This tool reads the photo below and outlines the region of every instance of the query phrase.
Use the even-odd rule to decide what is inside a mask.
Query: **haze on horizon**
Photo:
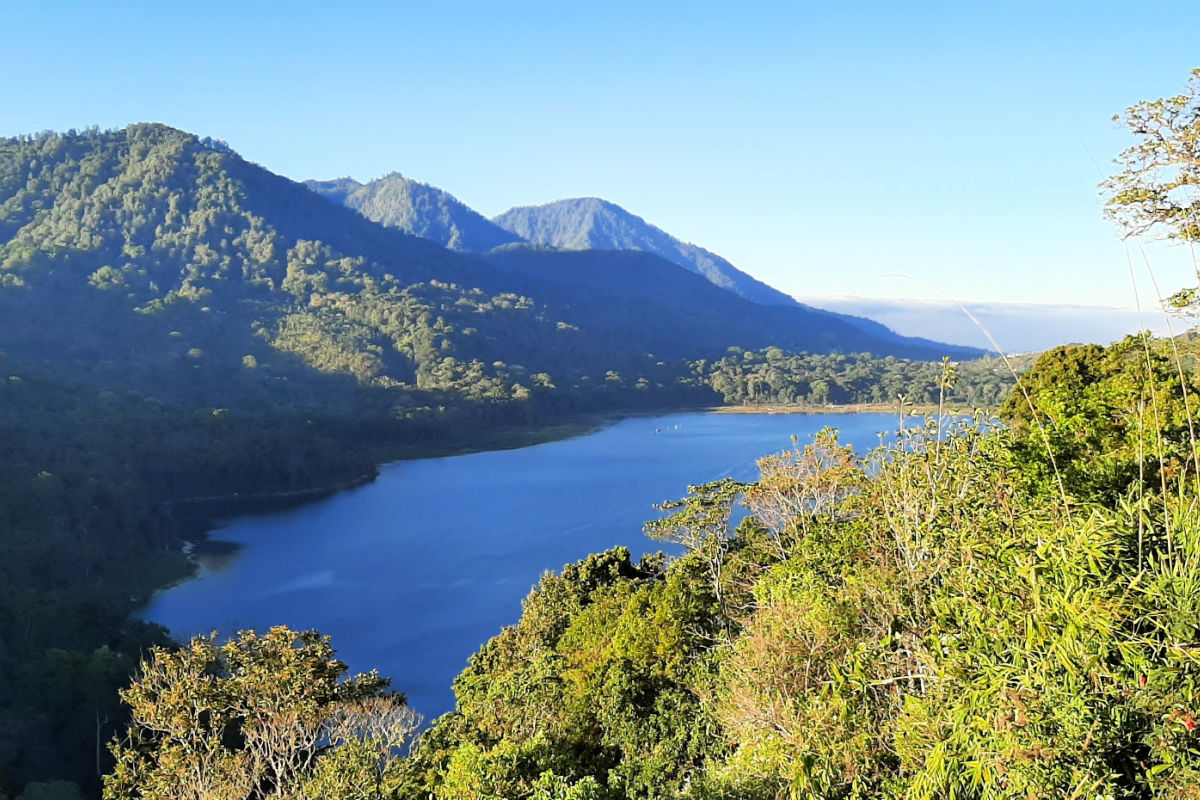
[[[1163,312],[1155,307],[1132,308],[1117,306],[1041,303],[954,301],[945,299],[836,296],[802,296],[797,299],[808,305],[837,312],[867,317],[885,325],[900,334],[992,350],[998,348],[1006,354],[1038,352],[1063,344],[1107,344],[1144,330],[1159,336],[1178,334],[1196,325],[1195,317]]]
[[[935,297],[919,284],[881,275],[903,273],[959,297],[998,302],[1133,306],[1125,249],[1101,214],[1096,182],[1131,139],[1110,117],[1137,101],[1172,94],[1196,61],[1190,26],[1160,23],[1189,17],[1190,3],[1168,2],[1153,15],[1135,15],[1124,4],[1007,4],[1002,8],[933,3],[901,7],[881,3],[844,9],[765,2],[735,9],[718,4],[417,4],[293,4],[285,15],[266,7],[213,3],[204,12],[139,2],[116,9],[66,2],[9,8],[0,38],[0,66],[17,76],[38,62],[39,80],[10,83],[0,135],[154,120],[227,141],[246,157],[297,180],[351,175],[365,181],[394,170],[445,189],[485,215],[571,196],[603,196],[678,237],[703,246],[788,294]],[[1196,280],[1190,253],[1153,245],[1147,249],[1164,293]],[[54,58],[46,58],[45,31],[53,31]],[[1140,252],[1132,250],[1135,272],[1144,275]],[[1155,292],[1143,281],[1142,306]]]

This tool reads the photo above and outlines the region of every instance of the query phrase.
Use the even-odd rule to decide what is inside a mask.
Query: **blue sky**
[[[1200,60],[1195,3],[1161,1],[1142,11],[1125,3],[810,3],[450,2],[415,3],[26,3],[6,7],[0,35],[0,135],[154,120],[226,140],[246,157],[292,178],[353,176],[363,181],[393,170],[441,187],[488,216],[513,206],[587,194],[605,197],[682,238],[703,245],[785,291],[806,295],[933,296],[920,284],[881,276],[904,272],[967,300],[1130,305],[1132,297],[1123,247],[1101,216],[1096,184],[1112,157],[1131,141],[1110,118],[1134,101],[1174,94]],[[1150,253],[1165,291],[1194,280],[1188,254],[1155,246]]]

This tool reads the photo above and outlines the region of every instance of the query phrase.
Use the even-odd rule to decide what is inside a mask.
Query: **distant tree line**
[[[753,405],[891,403],[901,398],[912,404],[936,404],[939,398],[971,408],[995,408],[1007,398],[1016,382],[1016,376],[1030,365],[1033,356],[1025,355],[1007,361],[997,356],[946,364],[862,353],[830,354],[791,353],[772,347],[754,351],[730,348],[729,354],[717,360],[694,362],[693,366],[707,384],[729,405]]]

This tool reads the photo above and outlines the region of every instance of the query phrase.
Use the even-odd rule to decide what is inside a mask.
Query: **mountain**
[[[947,347],[938,341],[899,335],[886,326],[866,317],[806,305],[741,271],[716,254],[676,238],[618,206],[597,198],[570,199],[540,206],[513,208],[490,222],[445,191],[393,173],[364,185],[348,177],[322,181],[309,179],[304,185],[330,200],[353,208],[370,220],[434,241],[454,250],[484,253],[495,247],[525,242],[570,250],[623,250],[649,252],[699,275],[719,287],[762,305],[798,306],[849,325],[905,351],[925,349],[938,350]],[[654,293],[655,289],[643,281],[640,286]]]
[[[634,250],[652,253],[703,276],[714,284],[757,303],[768,305],[795,305],[792,298],[739,270],[726,260],[708,250],[680,240],[617,205],[598,198],[577,198],[558,201],[539,206],[515,207],[492,219],[496,225],[530,242],[570,249]]]
[[[223,392],[280,392],[280,377],[297,397],[316,391],[338,395],[342,381],[386,391],[379,403],[435,407],[467,401],[497,407],[550,393],[573,397],[574,407],[650,402],[679,403],[682,360],[719,357],[730,347],[857,351],[935,359],[946,353],[971,356],[973,351],[874,337],[838,319],[797,306],[760,306],[698,278],[665,259],[593,250],[584,255],[511,245],[489,259],[448,251],[434,242],[385,227],[238,156],[227,147],[162,125],[144,124],[117,131],[0,140],[0,335],[10,358],[68,365],[121,387],[135,380],[219,399]],[[323,188],[353,196],[387,197],[384,184],[358,186],[344,179]],[[413,197],[453,198],[393,176],[386,184]],[[640,378],[652,391],[621,393]],[[621,374],[622,382],[602,383],[609,372]]]
[[[652,253],[702,276],[714,284],[752,301],[767,306],[799,306],[855,327],[869,335],[904,348],[945,348],[939,341],[901,335],[875,320],[859,315],[805,305],[796,299],[746,274],[722,257],[696,245],[678,239],[617,205],[598,198],[574,198],[538,206],[513,208],[494,218],[492,222],[530,242],[570,249],[633,250]]]
[[[452,250],[475,252],[483,252],[500,245],[520,241],[519,237],[495,225],[445,191],[410,179],[395,171],[365,185],[349,177],[326,181],[308,180],[305,185],[328,199],[355,209],[368,219],[438,243]]]
[[[678,353],[677,337],[684,329],[693,344],[711,341],[711,331],[728,331],[733,324],[740,342],[788,341],[787,349],[816,353],[843,352],[868,352],[924,360],[949,355],[956,358],[977,358],[983,351],[894,336],[887,341],[827,312],[800,305],[761,305],[715,286],[706,279],[656,255],[640,251],[569,250],[533,245],[510,245],[490,251],[483,259],[512,275],[540,286],[541,296],[556,299],[569,306],[575,316],[596,329],[604,329],[615,318],[621,326],[635,322],[640,334],[656,353]]]

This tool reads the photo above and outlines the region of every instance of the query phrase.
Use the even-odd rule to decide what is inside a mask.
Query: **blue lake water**
[[[225,564],[157,595],[142,615],[168,627],[178,639],[215,630],[224,634],[282,624],[298,629],[315,628],[328,635],[353,672],[377,668],[428,719],[453,708],[451,682],[482,643],[519,618],[521,601],[543,572],[617,545],[627,545],[636,557],[661,548],[642,534],[642,522],[657,515],[651,504],[684,496],[687,486],[730,476],[744,481],[757,478],[756,458],[789,448],[793,434],[803,443],[827,424],[842,429],[842,440],[863,451],[878,443],[878,434],[897,427],[894,414],[754,415],[698,413],[628,418],[585,436],[518,449],[394,463],[383,467],[373,483],[291,511],[235,518],[213,533],[211,538],[238,543],[242,548]]]

